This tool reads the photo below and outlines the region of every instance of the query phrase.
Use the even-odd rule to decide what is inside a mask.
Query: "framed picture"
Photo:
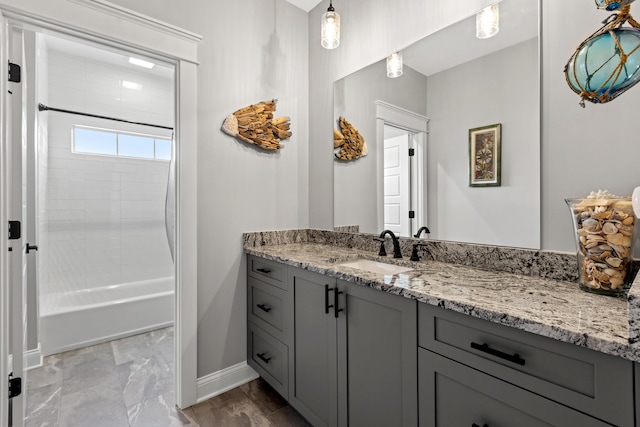
[[[469,132],[469,186],[501,186],[501,124],[494,124],[492,125],[470,129]]]

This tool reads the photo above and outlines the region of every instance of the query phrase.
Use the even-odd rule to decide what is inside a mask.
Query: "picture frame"
[[[474,187],[501,186],[501,123],[491,125],[469,129],[469,186]]]

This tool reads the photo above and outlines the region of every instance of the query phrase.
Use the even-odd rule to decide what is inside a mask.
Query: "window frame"
[[[157,149],[156,140],[169,141],[171,151],[173,147],[174,138],[156,134],[136,132],[91,126],[77,124],[73,124],[71,131],[71,150],[72,154],[110,157],[115,157],[127,159],[158,161],[168,162],[172,159],[160,158],[157,157]],[[76,129],[90,130],[91,131],[106,133],[115,134],[116,138],[116,154],[107,153],[76,151]],[[119,136],[121,135],[146,138],[153,140],[153,157],[145,157],[122,155],[120,153]]]

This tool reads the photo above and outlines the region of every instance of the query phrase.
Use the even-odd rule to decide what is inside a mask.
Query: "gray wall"
[[[380,100],[422,115],[426,115],[427,103],[427,78],[413,69],[405,66],[403,77],[395,79],[386,78],[386,60],[382,60],[342,79],[334,85],[334,96],[336,105],[334,126],[338,129],[337,118],[342,115],[357,128],[367,143],[368,155],[357,160],[348,162],[334,160],[334,220],[336,226],[359,225],[361,231],[371,233],[380,232],[377,215],[380,208],[378,201],[379,156],[383,153],[376,140],[376,110],[375,101]],[[407,86],[415,90],[407,91]],[[325,143],[332,143],[331,138]]]
[[[246,277],[241,232],[306,227],[308,223],[308,32],[307,13],[282,0],[237,0],[224,2],[205,0],[186,0],[178,2],[171,0],[114,0],[116,4],[201,34],[203,38],[198,51],[198,181],[198,376],[202,377],[246,360]],[[278,153],[263,152],[223,134],[220,127],[225,117],[241,107],[272,98],[279,99],[276,115],[290,116],[293,135]]]
[[[533,102],[539,94],[537,50],[539,41],[535,38],[427,77],[427,114],[429,118],[428,157],[428,219],[431,237],[435,239],[531,248],[540,248],[540,158],[538,103]],[[469,129],[496,123],[502,124],[501,187],[469,187]]]

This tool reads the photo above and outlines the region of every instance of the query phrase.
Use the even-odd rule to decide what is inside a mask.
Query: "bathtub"
[[[84,347],[173,325],[174,321],[174,277],[163,278],[92,289],[41,295],[40,306],[40,337],[42,352],[45,356]]]

